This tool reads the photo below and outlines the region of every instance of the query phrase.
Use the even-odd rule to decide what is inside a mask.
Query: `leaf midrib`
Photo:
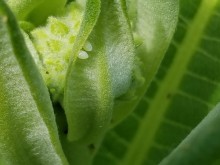
[[[146,156],[149,152],[155,136],[158,129],[162,121],[163,121],[164,115],[169,105],[171,100],[167,99],[167,95],[177,90],[184,74],[187,69],[188,64],[194,53],[198,45],[214,9],[218,2],[218,0],[203,0],[200,6],[196,15],[190,25],[184,39],[177,52],[175,56],[176,57],[173,62],[171,66],[168,70],[168,72],[164,80],[158,90],[153,101],[150,106],[140,125],[138,130],[124,158],[119,165],[141,165],[144,160]],[[161,100],[164,100],[162,105]]]

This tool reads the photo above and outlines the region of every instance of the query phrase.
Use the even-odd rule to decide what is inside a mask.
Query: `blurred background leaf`
[[[162,165],[199,165],[197,164],[202,165],[215,164],[213,163],[219,164],[219,160],[220,140],[219,142],[220,136],[220,104],[218,104],[191,132],[164,160],[159,164]]]

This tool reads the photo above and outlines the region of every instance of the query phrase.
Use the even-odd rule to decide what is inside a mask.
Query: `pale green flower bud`
[[[52,16],[48,18],[45,26],[37,28],[30,32],[30,36],[34,46],[37,51],[38,57],[34,57],[46,84],[52,96],[53,101],[62,101],[64,87],[66,75],[69,63],[70,58],[73,53],[73,45],[77,34],[79,30],[82,18],[82,10],[77,4],[73,3],[67,7],[67,9],[63,15],[56,17]],[[85,51],[81,51],[78,56],[81,59],[85,59],[89,57],[86,51],[92,51],[92,45],[87,41],[84,47]],[[36,55],[36,52],[31,54]]]

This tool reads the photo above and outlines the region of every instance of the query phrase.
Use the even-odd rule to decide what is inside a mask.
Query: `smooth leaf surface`
[[[212,164],[219,158],[220,142],[219,143],[220,135],[220,127],[219,129],[220,123],[220,104],[218,104],[202,121],[196,128],[192,130],[192,131],[168,157],[163,160],[160,164],[161,165],[199,165],[197,164],[203,165]]]
[[[19,21],[28,21],[35,25],[39,25],[40,24],[45,23],[46,19],[49,15],[54,15],[62,11],[62,8],[63,10],[65,5],[67,1],[68,0],[8,0],[7,2],[9,5],[11,9],[16,16]]]
[[[0,58],[0,102],[1,106],[0,111],[0,151],[1,155],[0,159],[6,164],[14,164],[19,165],[30,164],[30,162],[37,165],[42,164],[54,164],[59,165],[68,164],[63,153],[59,140],[52,107],[48,92],[31,56],[26,47],[24,40],[14,17],[3,0],[0,0],[0,51],[1,49]]]
[[[175,35],[163,61],[155,79],[151,83],[150,87],[134,112],[118,126],[110,131],[107,135],[97,156],[94,162],[95,165],[103,164],[103,162],[107,162],[111,165],[128,165],[132,164],[139,165],[156,165],[176,147],[189,133],[220,100],[219,89],[220,74],[219,71],[220,67],[219,44],[220,36],[219,29],[220,3],[216,0],[197,0],[193,1],[189,0],[180,0],[180,12],[178,26]],[[199,155],[202,157],[205,155]]]

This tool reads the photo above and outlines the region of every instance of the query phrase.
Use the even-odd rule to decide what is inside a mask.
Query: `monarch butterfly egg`
[[[87,52],[81,50],[78,55],[78,58],[83,59],[87,59],[89,56]]]
[[[90,42],[86,41],[83,47],[84,50],[87,51],[92,51],[93,48]]]

